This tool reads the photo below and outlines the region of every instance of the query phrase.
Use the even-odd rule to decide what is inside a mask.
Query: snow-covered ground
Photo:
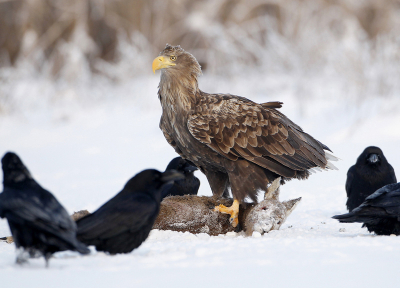
[[[285,103],[281,111],[297,123],[307,132],[328,146],[341,160],[335,164],[340,170],[316,173],[306,181],[293,180],[281,188],[281,200],[304,197],[280,231],[273,231],[261,237],[245,237],[240,234],[222,235],[215,237],[168,231],[152,231],[149,238],[137,249],[126,255],[109,256],[94,251],[90,256],[83,257],[71,252],[56,253],[50,261],[50,268],[44,269],[44,259],[32,259],[29,264],[21,267],[15,264],[15,246],[0,242],[0,272],[2,286],[7,287],[124,287],[215,287],[219,285],[277,287],[397,287],[397,274],[400,267],[400,237],[373,236],[358,224],[341,224],[329,217],[346,212],[344,187],[347,171],[365,147],[375,145],[380,147],[395,170],[400,171],[400,128],[399,99],[374,98],[361,100],[341,95],[342,89],[329,82],[310,83],[315,94],[305,96],[304,89],[286,77],[266,79],[242,75],[241,79],[217,79],[207,76],[201,77],[200,86],[206,92],[226,92],[247,97],[258,102],[279,100]],[[144,168],[164,169],[175,153],[165,140],[158,126],[161,109],[156,95],[159,76],[141,77],[128,83],[72,88],[67,85],[54,86],[44,81],[23,81],[11,93],[22,108],[9,115],[0,117],[0,155],[12,150],[19,155],[40,184],[52,192],[70,213],[83,209],[94,210],[118,192],[129,178]],[[197,172],[201,182],[200,195],[212,195],[204,175]],[[10,235],[6,220],[0,220],[0,236]],[[101,101],[79,98],[82,94],[94,95]],[[50,101],[53,93],[59,96]]]

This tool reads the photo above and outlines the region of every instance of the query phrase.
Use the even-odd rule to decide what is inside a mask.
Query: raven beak
[[[168,170],[162,173],[161,180],[161,181],[166,182],[167,182],[184,179],[185,178],[184,174],[181,173],[175,170],[171,169],[172,170]]]
[[[378,162],[379,160],[379,156],[376,154],[370,154],[368,158],[367,159],[369,162],[373,164],[374,163]]]
[[[184,170],[185,172],[190,173],[198,170],[199,169],[195,166],[189,165],[188,166],[184,168]]]
[[[170,59],[163,56],[159,56],[153,60],[152,67],[153,72],[155,75],[155,71],[160,69],[167,68],[171,66],[175,66],[177,64],[170,62],[172,61],[168,60]]]

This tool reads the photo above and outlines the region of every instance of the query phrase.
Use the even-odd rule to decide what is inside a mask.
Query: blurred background
[[[180,46],[195,55],[201,64],[205,75],[214,75],[226,78],[251,74],[263,75],[266,79],[272,75],[285,77],[284,85],[295,85],[293,93],[304,100],[316,97],[331,97],[320,92],[315,86],[327,89],[334,84],[337,97],[359,101],[367,97],[398,97],[400,90],[400,1],[396,0],[218,0],[0,0],[0,113],[8,113],[33,104],[38,93],[49,101],[57,102],[57,97],[88,98],[92,101],[106,96],[100,91],[91,95],[82,90],[82,85],[92,86],[97,83],[122,84],[151,73],[150,64],[167,43]],[[68,97],[61,92],[68,85]]]
[[[161,109],[157,94],[160,73],[152,74],[151,63],[167,43],[181,46],[195,56],[202,66],[204,74],[199,80],[199,87],[206,92],[236,94],[260,103],[278,100],[284,102],[281,111],[308,133],[328,146],[341,160],[336,164],[340,170],[315,174],[307,181],[292,181],[285,186],[284,198],[311,195],[301,204],[313,210],[318,202],[344,208],[344,186],[347,170],[366,146],[379,146],[395,169],[400,166],[398,151],[400,143],[400,48],[400,0],[137,0],[0,0],[0,156],[10,150],[19,154],[40,183],[60,197],[61,202],[73,209],[93,209],[114,195],[127,180],[140,170],[151,167],[164,170],[170,160],[178,155],[167,143],[158,127]],[[206,179],[199,173],[201,180],[200,195],[212,195]]]

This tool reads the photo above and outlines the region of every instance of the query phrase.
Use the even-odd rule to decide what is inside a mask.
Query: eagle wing
[[[217,94],[213,95],[208,94],[203,97],[189,117],[188,122],[188,128],[193,137],[230,160],[245,159],[285,177],[296,177],[298,171],[304,171],[316,167],[326,168],[328,163],[324,150],[330,149],[306,133],[298,126],[281,113],[269,107],[279,106],[273,105],[258,104],[239,96]]]

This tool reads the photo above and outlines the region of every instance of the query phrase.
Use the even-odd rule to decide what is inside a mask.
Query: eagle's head
[[[191,54],[187,52],[179,46],[172,46],[167,44],[163,51],[159,55],[159,57],[155,58],[152,64],[152,67],[154,74],[156,70],[162,69],[162,73],[166,73],[177,74],[177,76],[181,76],[181,74],[188,75],[192,75],[196,77],[201,75],[201,68],[198,62],[195,57]]]

